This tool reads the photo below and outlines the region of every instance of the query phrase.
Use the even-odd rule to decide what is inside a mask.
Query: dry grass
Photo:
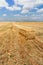
[[[43,65],[43,22],[20,22],[22,23],[18,22],[6,22],[8,23],[4,22],[0,22],[0,65]]]

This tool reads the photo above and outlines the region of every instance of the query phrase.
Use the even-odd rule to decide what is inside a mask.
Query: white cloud
[[[7,14],[3,14],[3,16],[7,16]]]
[[[43,13],[43,7],[42,9],[38,9],[37,13],[38,12],[39,13]]]
[[[43,0],[36,0],[35,3],[38,4],[43,4]]]
[[[16,5],[19,4],[19,5],[23,5],[22,12],[25,13],[27,12],[27,14],[29,10],[40,4],[43,4],[43,0],[14,0],[14,1]]]
[[[7,7],[8,5],[8,3],[4,0],[0,0],[0,7]]]
[[[20,13],[25,14],[29,12],[30,11],[26,10],[24,10]]]
[[[7,9],[12,11],[17,10],[21,10],[21,8],[15,5],[14,5],[10,7],[9,8],[9,4],[5,1],[7,0],[0,0],[0,10],[3,6],[4,7]]]
[[[22,16],[20,14],[16,14],[13,16]]]
[[[20,10],[21,10],[21,14],[27,14],[29,11],[29,15],[31,13],[30,10],[34,8],[35,9],[38,11],[35,13],[43,13],[43,8],[39,9],[38,10],[37,5],[43,4],[43,0],[13,0],[15,4],[11,6],[9,6],[9,4],[5,1],[7,0],[0,0],[0,10],[3,6],[4,7],[9,10],[11,11]],[[42,19],[43,15],[43,14],[40,14],[38,15],[34,13],[35,14],[31,14],[30,16],[25,15],[28,17],[26,18],[27,17],[22,17],[22,15],[18,14],[17,14],[13,16],[19,16],[17,17],[21,20],[42,20],[43,18]],[[22,8],[17,5],[23,5],[23,8]],[[6,16],[6,14],[3,14],[3,16]],[[22,18],[19,18],[20,17]]]
[[[5,1],[7,0],[0,0],[0,10],[3,6],[4,7],[7,9],[12,11],[17,10],[21,10],[21,7],[17,6],[19,3],[19,5],[23,5],[22,12],[25,12],[23,13],[27,12],[27,14],[29,10],[33,8],[39,4],[43,4],[43,0],[13,0],[15,4],[14,5],[9,7],[9,4]]]
[[[13,6],[9,7],[7,7],[5,8],[12,11],[17,10],[21,10],[21,8],[17,6]]]

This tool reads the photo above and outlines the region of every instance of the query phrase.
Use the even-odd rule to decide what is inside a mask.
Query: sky
[[[43,0],[0,0],[0,21],[43,21]]]

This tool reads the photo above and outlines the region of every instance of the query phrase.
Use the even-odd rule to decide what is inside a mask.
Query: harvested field
[[[43,22],[0,22],[0,65],[43,65]]]

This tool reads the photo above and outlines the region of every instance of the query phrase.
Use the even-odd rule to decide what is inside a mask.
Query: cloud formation
[[[3,16],[7,16],[7,14],[3,14]]]
[[[37,5],[43,4],[43,0],[14,0],[16,5],[23,5],[22,12],[26,13],[30,10],[34,8],[37,8]]]
[[[9,4],[5,1],[7,0],[0,0],[0,8],[5,7],[7,9],[12,11],[17,10],[21,10],[21,7],[17,5],[22,5],[23,6],[22,11],[22,13],[26,13],[30,10],[37,7],[37,5],[43,4],[43,0],[13,0],[15,4],[11,6],[9,6]]]
[[[5,8],[12,11],[16,10],[20,10],[21,8],[17,6],[14,5],[10,7],[8,3],[7,4],[6,0],[1,0],[3,1],[0,0],[0,8],[6,7]]]
[[[4,7],[8,7],[8,3],[4,0],[0,0],[0,8]]]
[[[13,12],[14,15],[13,15],[14,17],[13,18],[16,16],[19,17],[19,18],[16,18],[20,20],[31,20],[32,19],[32,20],[42,20],[43,21],[43,18],[42,17],[43,17],[43,0],[12,0],[14,3],[12,6],[9,6],[10,3],[7,2],[8,0],[7,1],[6,0],[0,0],[0,10],[4,8],[7,10],[11,12]],[[6,16],[6,13],[5,14],[3,13],[3,16]],[[16,11],[16,14],[15,14],[15,11]],[[27,18],[24,17],[27,16]],[[42,7],[40,5],[42,5]],[[19,16],[18,16],[19,15]],[[22,17],[21,16],[22,16]],[[21,17],[21,18],[20,17]],[[20,18],[20,19],[19,18]]]

